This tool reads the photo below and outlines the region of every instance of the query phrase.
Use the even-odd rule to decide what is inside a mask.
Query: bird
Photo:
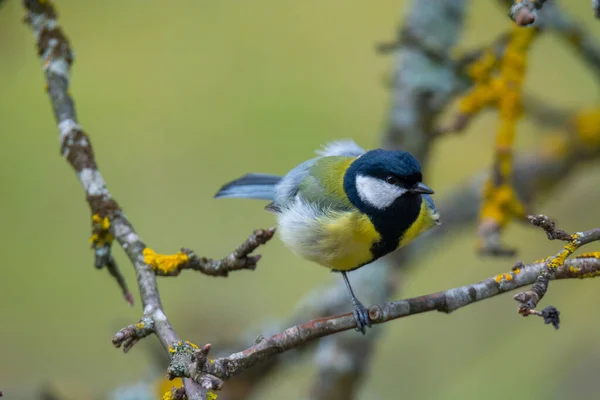
[[[213,197],[218,198],[244,198],[271,201],[264,208],[276,216],[278,233],[284,245],[297,255],[341,274],[350,295],[357,330],[364,335],[367,327],[372,327],[368,311],[356,296],[348,278],[348,273],[365,266],[407,244],[426,231],[440,224],[440,218],[432,198],[433,190],[422,182],[421,164],[408,151],[380,149],[366,151],[353,140],[343,139],[330,142],[316,151],[317,156],[298,165],[283,176],[260,173],[249,173],[222,186]]]

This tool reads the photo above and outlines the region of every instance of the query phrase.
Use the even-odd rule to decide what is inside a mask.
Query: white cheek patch
[[[358,194],[362,201],[378,209],[382,210],[390,206],[401,196],[406,193],[406,189],[401,188],[397,186],[389,184],[383,180],[372,177],[358,175],[356,178],[356,186]]]

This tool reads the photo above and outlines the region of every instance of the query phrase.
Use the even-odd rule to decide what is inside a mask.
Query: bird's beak
[[[431,188],[426,185],[422,183],[418,183],[415,187],[409,190],[409,192],[417,194],[434,194],[434,192]]]

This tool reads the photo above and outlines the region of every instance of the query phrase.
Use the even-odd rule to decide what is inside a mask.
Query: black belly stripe
[[[381,236],[381,240],[374,244],[371,248],[371,252],[373,255],[373,261],[397,249],[400,242],[404,234],[417,219],[420,212],[422,199],[421,196],[408,196],[404,195],[389,208],[385,210],[384,216],[380,213],[371,215],[370,218],[376,229]]]
[[[410,226],[415,222],[419,215],[421,208],[422,196],[406,196],[400,199],[384,212],[377,210],[379,212],[372,212],[376,209],[370,209],[368,215],[381,237],[380,241],[372,245],[370,250],[373,257],[370,261],[356,266],[354,268],[343,271],[332,269],[333,272],[348,272],[353,271],[373,262],[391,252],[396,250],[403,235]]]

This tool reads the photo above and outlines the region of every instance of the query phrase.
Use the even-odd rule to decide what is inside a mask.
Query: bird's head
[[[422,175],[420,166],[417,160],[408,152],[377,149],[365,153],[355,160],[346,171],[344,178],[344,188],[351,202],[360,209],[368,208],[372,211],[383,211],[403,200],[409,201],[418,199],[421,194],[434,194],[433,190],[422,183]]]

